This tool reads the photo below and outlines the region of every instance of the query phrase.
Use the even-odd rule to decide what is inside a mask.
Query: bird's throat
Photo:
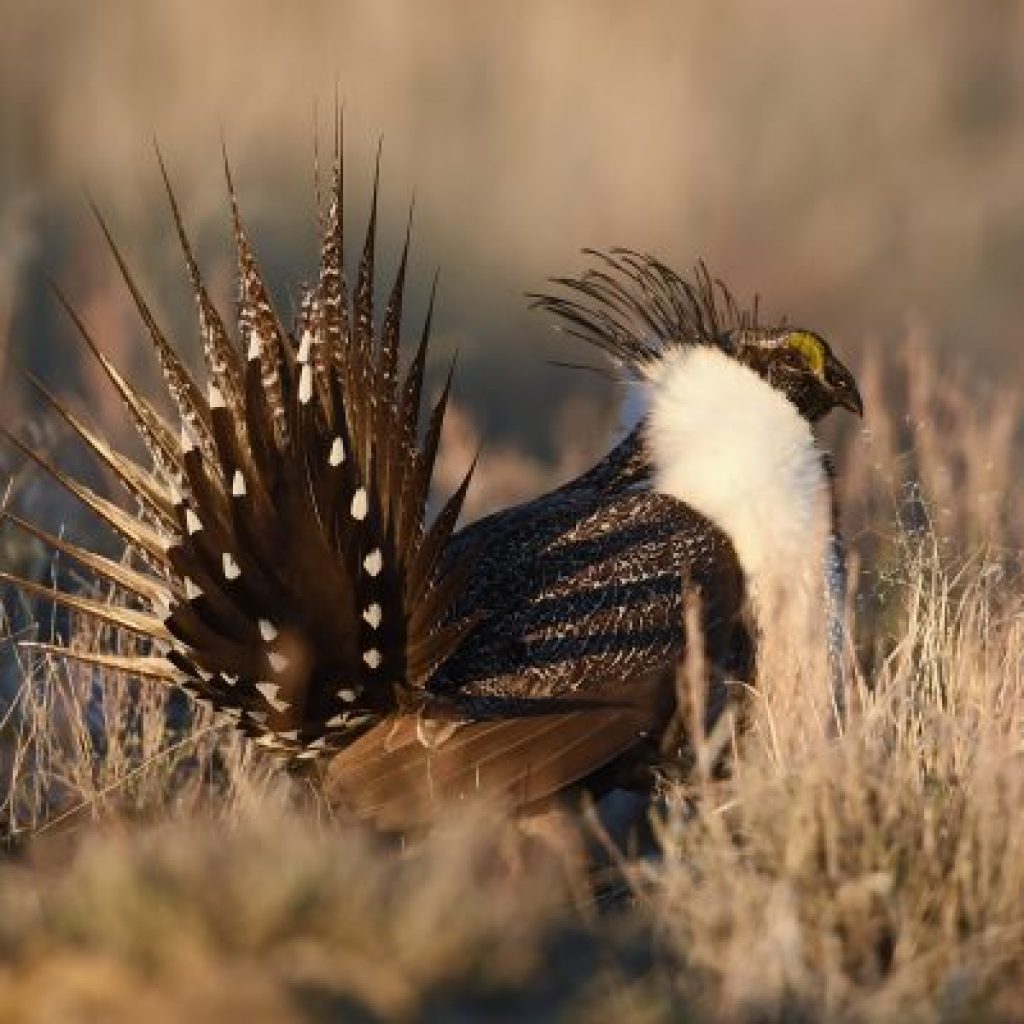
[[[636,385],[631,400],[644,402],[655,489],[686,502],[721,528],[731,539],[744,572],[762,637],[776,637],[787,643],[802,643],[824,635],[824,595],[822,590],[831,526],[828,477],[810,425],[787,398],[753,371],[720,351],[706,346],[688,346],[670,350]]]

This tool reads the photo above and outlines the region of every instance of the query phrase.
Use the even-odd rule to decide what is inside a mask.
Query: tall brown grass
[[[745,729],[713,738],[730,755],[726,774],[699,770],[669,784],[652,818],[659,856],[616,855],[627,894],[607,910],[587,883],[484,807],[453,815],[429,835],[399,848],[329,814],[309,793],[200,711],[188,722],[169,714],[165,691],[76,668],[26,660],[20,694],[3,721],[7,757],[2,809],[10,854],[0,866],[0,1019],[149,1019],[270,1020],[485,1019],[807,1021],[1022,1019],[1024,1010],[1024,592],[1021,587],[1020,405],[1011,393],[985,392],[911,344],[862,366],[867,427],[836,434],[853,562],[849,663],[852,698],[846,718],[809,714],[808,687],[779,666],[764,665],[762,684],[746,697]],[[482,463],[480,509],[574,467],[575,454],[555,468],[506,450],[493,478]],[[464,415],[454,425],[468,438],[473,426]],[[582,422],[599,422],[602,414],[576,410]]]

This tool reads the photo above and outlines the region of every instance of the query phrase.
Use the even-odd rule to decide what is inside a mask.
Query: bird
[[[453,380],[451,367],[436,401],[425,411],[424,376],[437,288],[436,276],[410,359],[400,359],[410,242],[409,226],[387,298],[376,294],[379,153],[365,233],[351,280],[345,266],[344,162],[337,124],[315,282],[301,291],[294,325],[285,326],[274,305],[242,219],[226,153],[223,166],[238,266],[237,327],[231,330],[208,292],[162,155],[157,158],[198,316],[206,380],[194,376],[163,331],[98,209],[96,217],[153,346],[177,419],[172,421],[110,360],[64,293],[55,293],[143,441],[146,460],[129,459],[38,380],[39,393],[115,477],[128,501],[115,501],[70,475],[5,426],[3,436],[104,522],[123,544],[124,558],[108,558],[5,509],[5,519],[78,563],[121,596],[116,601],[3,573],[6,582],[137,640],[134,653],[37,642],[39,651],[180,688],[316,786],[330,804],[383,830],[407,831],[428,825],[445,806],[482,792],[521,813],[579,789],[648,785],[678,714],[677,666],[698,645],[709,670],[709,718],[733,681],[753,685],[768,644],[811,643],[833,657],[841,636],[843,552],[831,462],[817,437],[816,424],[835,407],[864,413],[855,379],[820,333],[762,321],[757,301],[745,310],[701,262],[688,280],[651,255],[626,249],[585,251],[589,264],[579,277],[558,278],[533,303],[609,360],[637,420],[593,468],[538,498],[459,526],[477,458],[452,493],[435,500],[432,479]]]

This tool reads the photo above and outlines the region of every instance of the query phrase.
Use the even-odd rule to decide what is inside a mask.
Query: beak
[[[825,376],[835,404],[863,417],[863,403],[855,379],[848,369],[834,357],[830,355],[827,363]]]

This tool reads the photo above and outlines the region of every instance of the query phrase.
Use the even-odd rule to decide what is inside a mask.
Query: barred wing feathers
[[[174,429],[107,359],[62,295],[81,336],[110,379],[148,450],[152,465],[143,466],[120,454],[40,384],[44,396],[117,479],[137,507],[131,512],[80,483],[9,433],[10,440],[122,536],[130,557],[122,563],[107,559],[8,514],[7,519],[71,557],[123,595],[112,604],[13,578],[26,592],[60,601],[79,613],[148,638],[150,651],[130,658],[43,645],[43,649],[104,667],[176,682],[226,714],[264,746],[306,761],[342,746],[375,722],[416,700],[433,672],[475,624],[475,617],[451,621],[451,607],[472,564],[472,554],[442,565],[442,554],[454,529],[473,469],[428,528],[424,519],[448,387],[432,412],[421,444],[418,429],[430,314],[406,376],[400,380],[398,352],[409,235],[378,329],[374,295],[377,178],[354,294],[350,299],[343,264],[341,148],[336,146],[332,195],[324,226],[319,281],[303,295],[295,335],[282,326],[246,234],[225,160],[239,270],[238,339],[232,339],[205,286],[162,161],[171,213],[196,301],[208,379],[206,388],[193,377],[159,327],[101,217],[100,224],[148,332],[181,426]]]

